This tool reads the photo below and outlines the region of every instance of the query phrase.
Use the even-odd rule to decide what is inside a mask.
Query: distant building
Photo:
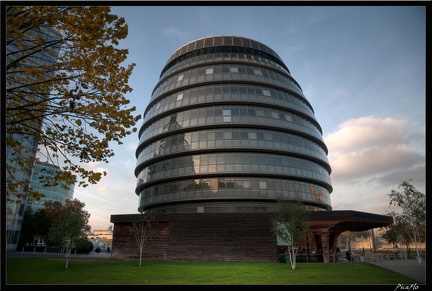
[[[34,212],[44,207],[44,203],[49,200],[61,202],[64,206],[67,199],[73,199],[74,189],[74,185],[69,185],[69,189],[65,189],[60,185],[48,187],[44,186],[40,179],[41,176],[53,176],[56,172],[61,171],[59,167],[45,162],[36,161],[33,170],[31,178],[30,189],[37,191],[45,196],[37,200],[32,197],[27,197],[26,207]]]
[[[113,235],[112,228],[111,226],[106,230],[97,230],[91,231],[86,233],[88,239],[93,243],[94,247],[94,248],[99,247],[102,249],[106,249],[108,247],[112,247]]]

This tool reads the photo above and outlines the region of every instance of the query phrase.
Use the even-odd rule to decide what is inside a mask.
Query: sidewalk
[[[386,268],[404,275],[413,279],[417,280],[419,284],[426,284],[426,260],[424,260],[420,263],[415,259],[401,259],[397,260],[387,260],[376,262],[367,262],[384,268]]]
[[[7,252],[6,255],[7,258],[21,258],[42,257],[65,257],[65,253],[57,253],[45,252],[47,253],[39,252]],[[93,251],[88,254],[75,254],[71,253],[69,257],[72,258],[79,258],[106,259],[111,258],[111,253],[103,252],[97,253]]]

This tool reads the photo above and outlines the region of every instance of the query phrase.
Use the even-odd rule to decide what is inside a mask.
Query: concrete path
[[[408,277],[412,278],[418,281],[418,284],[426,284],[426,260],[422,260],[420,264],[417,259],[402,259],[398,260],[387,260],[376,262],[368,262],[381,267],[386,268],[404,275]]]

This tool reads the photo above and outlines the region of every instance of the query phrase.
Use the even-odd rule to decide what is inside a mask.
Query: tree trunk
[[[296,269],[296,255],[295,248],[289,247],[288,246],[288,250],[290,261],[291,267],[292,269]]]
[[[66,248],[66,265],[65,267],[67,270],[68,266],[69,259],[70,249],[68,248]]]
[[[417,231],[414,231],[414,236],[416,247],[416,252],[417,256],[416,257],[419,263],[423,262],[422,261],[422,260],[419,250],[420,235],[419,234]]]
[[[142,254],[143,250],[144,249],[140,248],[140,257],[139,266],[141,266],[142,262]]]

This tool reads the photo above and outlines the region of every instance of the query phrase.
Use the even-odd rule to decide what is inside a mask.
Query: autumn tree
[[[421,262],[421,257],[419,251],[419,243],[422,241],[420,236],[422,229],[426,224],[426,195],[420,192],[412,185],[410,181],[402,181],[398,186],[404,190],[402,191],[391,190],[391,191],[388,195],[390,199],[389,206],[398,206],[403,212],[394,216],[404,223],[400,225],[406,228],[406,232],[409,236],[411,241],[415,243],[418,261]]]
[[[128,27],[124,19],[110,13],[110,7],[102,6],[52,6],[6,6],[6,64],[5,68],[6,84],[6,145],[11,157],[7,164],[7,202],[18,201],[26,195],[32,196],[37,199],[43,195],[30,189],[25,194],[21,189],[24,181],[14,176],[19,170],[30,173],[35,157],[23,154],[29,151],[36,152],[50,163],[58,166],[63,170],[43,181],[47,187],[62,184],[65,188],[79,181],[79,186],[85,187],[91,184],[96,184],[107,173],[88,170],[80,165],[91,162],[107,162],[114,154],[109,142],[122,144],[121,139],[136,131],[136,122],[140,119],[140,115],[134,116],[135,107],[129,106],[130,101],[124,95],[133,90],[127,83],[135,64],[124,66],[129,50],[117,48],[120,40],[127,37]],[[34,138],[34,142],[28,142],[30,137]]]
[[[297,201],[287,201],[282,199],[278,201],[278,208],[272,222],[273,227],[272,230],[277,236],[287,243],[288,249],[288,253],[292,269],[296,269],[296,257],[299,245],[307,236],[309,228],[307,223],[308,213],[303,204]]]
[[[151,239],[157,237],[157,231],[156,226],[158,223],[153,214],[141,213],[136,221],[132,222],[132,224],[129,229],[134,235],[139,251],[140,256],[139,265],[140,267],[142,264],[142,256],[144,248],[147,242]]]
[[[91,215],[83,209],[85,204],[77,199],[67,199],[64,206],[59,201],[49,201],[45,202],[45,209],[52,222],[48,235],[48,240],[62,246],[65,254],[66,262],[66,268],[68,268],[69,257],[72,249],[77,242],[81,241],[85,234],[85,230],[89,230],[88,221]]]

